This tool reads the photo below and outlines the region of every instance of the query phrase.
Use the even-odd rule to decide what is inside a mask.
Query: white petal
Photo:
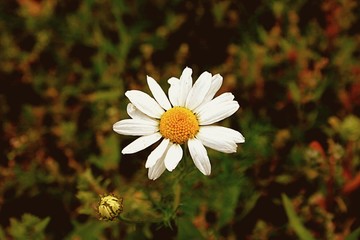
[[[170,171],[174,170],[182,158],[183,154],[183,151],[180,145],[178,144],[171,144],[166,154],[164,162],[165,164],[166,169]]]
[[[220,95],[208,102],[201,105],[193,111],[196,113],[198,113],[204,110],[205,107],[206,109],[208,105],[213,104],[211,105],[227,102],[232,101],[234,99],[234,95],[232,93],[228,92],[227,92]]]
[[[208,125],[222,120],[225,118],[230,116],[238,110],[239,106],[240,105],[236,102],[238,101],[233,101],[234,97],[233,94],[229,93],[224,93],[205,104],[200,106],[199,108],[194,111],[197,115],[200,125]]]
[[[232,153],[236,152],[237,147],[236,143],[232,142],[222,142],[218,141],[214,138],[212,138],[208,136],[208,138],[206,138],[203,136],[199,136],[198,138],[203,144],[205,146],[221,152],[228,153]]]
[[[143,136],[138,138],[125,147],[122,151],[122,154],[129,154],[137,152],[142,150],[148,147],[158,141],[162,136],[159,132],[156,132],[156,133],[149,135]]]
[[[168,88],[168,93],[169,99],[172,105],[175,106],[179,106],[179,94],[180,80],[177,78],[173,77],[169,79],[168,82],[170,85],[169,90]]]
[[[218,126],[202,126],[196,136],[205,146],[221,152],[230,153],[236,152],[237,144],[235,143],[241,143],[245,142],[245,139],[240,132],[229,128]]]
[[[171,105],[166,95],[159,84],[151,77],[149,76],[147,76],[147,82],[151,92],[155,99],[161,106],[163,108],[167,110],[171,108]]]
[[[186,105],[185,105],[188,109],[192,110],[199,106],[203,101],[210,88],[211,84],[211,74],[208,72],[203,72],[194,84],[190,91],[186,100]]]
[[[199,132],[201,131],[202,133],[211,135],[215,136],[219,136],[225,140],[226,141],[231,141],[235,143],[244,143],[245,141],[245,139],[241,133],[233,129],[221,126],[202,126]]]
[[[148,173],[148,178],[152,180],[156,180],[157,178],[161,176],[161,175],[165,170],[166,168],[164,162],[164,157],[160,159],[159,159],[154,166],[149,168]]]
[[[205,148],[201,142],[198,139],[194,138],[189,140],[188,141],[188,146],[190,154],[196,167],[205,175],[210,175],[211,171],[211,166],[210,161],[208,157],[207,152]]]
[[[147,159],[145,166],[146,168],[150,168],[153,167],[160,158],[164,157],[169,145],[169,139],[163,139],[161,143],[150,153]]]
[[[214,108],[212,108],[217,110],[210,111],[210,107],[208,111],[203,114],[199,114],[199,121],[200,125],[209,125],[220,121],[232,115],[239,109],[239,104],[235,101],[234,101],[221,105],[214,106]]]
[[[144,120],[134,119],[125,119],[115,123],[113,126],[113,130],[118,133],[124,135],[141,136],[145,135],[149,135],[159,131],[158,127],[157,125],[150,122]]]
[[[214,97],[216,93],[220,88],[223,82],[223,77],[219,74],[217,74],[213,76],[211,80],[211,84],[210,88],[203,101],[203,104],[209,102]]]
[[[158,103],[151,97],[147,94],[141,91],[135,90],[130,90],[132,91],[127,91],[125,94],[129,99],[135,106],[137,108],[142,112],[151,117],[156,118],[160,118],[164,111]]]
[[[128,114],[131,118],[136,119],[145,120],[153,123],[154,124],[158,123],[158,120],[155,119],[150,117],[142,112],[138,109],[131,103],[128,103],[127,108],[127,112]]]
[[[178,102],[179,106],[185,106],[186,100],[192,86],[192,76],[191,78],[192,73],[192,69],[188,67],[186,67],[183,71],[180,78],[179,89],[179,95]]]
[[[235,101],[234,101],[221,105],[214,106],[213,108],[208,107],[208,111],[198,115],[198,118],[200,125],[209,125],[220,121],[230,116],[235,113],[238,109],[240,105]]]

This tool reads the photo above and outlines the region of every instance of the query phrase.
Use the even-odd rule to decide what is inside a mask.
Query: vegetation
[[[268,1],[136,0],[58,0],[7,0],[0,3],[0,239],[335,239],[358,239],[360,235],[360,84],[360,4],[355,0],[272,0]],[[156,181],[149,180],[144,165],[151,148],[132,155],[121,155],[121,149],[136,138],[118,135],[111,129],[114,122],[127,118],[125,90],[139,89],[149,93],[146,83],[146,75],[154,77],[164,89],[168,88],[167,78],[180,75],[186,65],[194,70],[194,80],[204,71],[221,74],[225,80],[220,92],[231,91],[241,106],[239,111],[221,124],[240,131],[246,139],[235,154],[226,154],[208,150],[212,166],[212,175],[204,176],[192,165],[183,160],[173,172],[166,172]],[[123,200],[123,211],[118,220],[101,222],[95,210],[101,195],[111,193]]]

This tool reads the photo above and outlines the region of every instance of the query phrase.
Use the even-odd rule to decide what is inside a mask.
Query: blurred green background
[[[1,0],[0,8],[0,239],[309,239],[358,239],[360,235],[360,158],[360,3],[355,0],[255,0],[249,1],[135,0]],[[208,150],[213,172],[208,178],[195,169],[182,181],[179,207],[173,215],[174,185],[179,169],[165,173],[156,181],[148,180],[144,165],[151,148],[132,155],[121,155],[121,149],[136,138],[121,136],[112,131],[112,124],[127,117],[125,90],[137,89],[147,92],[146,75],[154,77],[167,92],[167,78],[179,77],[184,66],[192,67],[194,80],[204,71],[221,74],[225,80],[220,92],[232,91],[241,107],[239,111],[221,124],[239,130],[247,140],[240,145],[236,154],[225,154]],[[100,194],[111,193],[124,198],[124,217],[143,221],[137,224],[120,221],[99,221],[95,210]],[[160,216],[164,222],[152,222]]]

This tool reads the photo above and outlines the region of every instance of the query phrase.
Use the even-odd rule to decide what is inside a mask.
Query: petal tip
[[[198,168],[203,175],[208,176],[211,174],[211,168],[209,169],[200,169]]]
[[[146,79],[148,82],[154,80],[151,76],[147,75],[146,74]]]
[[[129,152],[124,149],[120,152],[124,155],[129,154]]]
[[[172,168],[168,166],[166,166],[166,169],[170,172],[171,172],[176,168]]]

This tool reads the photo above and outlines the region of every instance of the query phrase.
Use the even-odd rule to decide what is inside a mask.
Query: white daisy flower
[[[151,77],[147,76],[147,83],[154,98],[141,91],[135,90],[127,91],[125,94],[130,101],[127,108],[127,112],[131,119],[122,120],[113,124],[113,130],[119,134],[137,136],[141,136],[121,150],[123,154],[131,154],[142,150],[162,139],[159,145],[149,154],[145,166],[148,170],[148,177],[153,180],[157,179],[165,170],[173,171],[181,160],[183,156],[182,144],[187,144],[191,156],[196,167],[205,175],[209,175],[211,171],[211,166],[205,146],[221,152],[228,153],[236,152],[237,144],[246,141],[240,132],[226,127],[211,125],[233,115],[239,108],[238,102],[234,100],[234,95],[228,92],[222,94],[214,98],[216,92],[220,89],[223,79],[221,75],[217,74],[213,76],[208,72],[204,71],[193,85],[191,68],[187,67],[182,72],[180,79],[173,77],[168,80],[169,85],[168,98],[158,83]]]

